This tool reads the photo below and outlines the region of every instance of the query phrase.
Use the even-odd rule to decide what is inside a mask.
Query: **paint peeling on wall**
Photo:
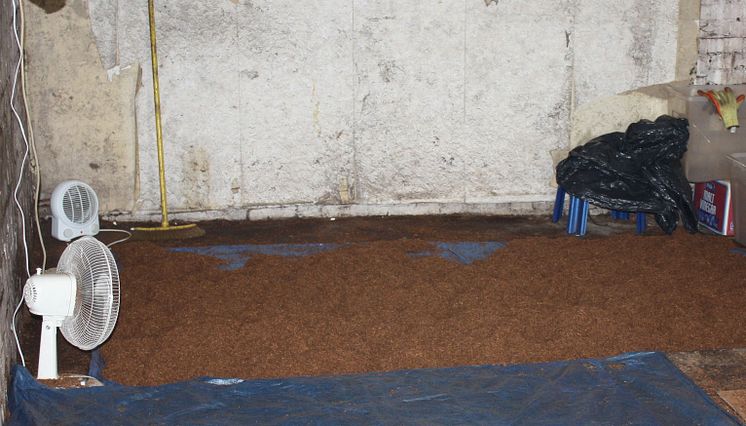
[[[74,178],[89,182],[99,195],[102,211],[132,211],[136,171],[136,135],[133,111],[137,73],[136,66],[123,71],[116,77],[107,75],[104,59],[100,54],[105,49],[97,49],[97,42],[84,0],[67,0],[62,8],[51,14],[29,2],[26,8],[26,55],[31,119],[34,126],[42,170],[42,198],[48,197],[55,186],[61,181]],[[109,13],[99,8],[96,15],[109,22]],[[116,40],[113,36],[101,46],[114,46]]]

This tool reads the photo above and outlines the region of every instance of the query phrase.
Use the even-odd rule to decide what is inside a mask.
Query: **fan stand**
[[[44,316],[43,318],[37,375],[37,379],[59,379],[57,360],[57,330],[61,325],[65,317],[59,316]]]
[[[102,386],[104,384],[94,377],[86,375],[74,374],[58,374],[57,346],[57,329],[61,326],[62,322],[65,317],[49,316],[44,316],[43,320],[39,356],[39,361],[36,379],[51,387],[64,389],[67,388],[82,388]]]

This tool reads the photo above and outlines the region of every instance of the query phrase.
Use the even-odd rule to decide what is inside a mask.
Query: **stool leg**
[[[552,220],[553,223],[557,223],[563,215],[565,195],[565,190],[558,186],[557,190]]]
[[[572,195],[570,197],[570,204],[568,217],[567,234],[575,234],[577,231],[578,224],[577,222],[580,208],[580,199]]]
[[[579,233],[577,234],[580,236],[586,235],[587,231],[588,222],[589,208],[589,201],[583,199],[582,206],[579,219],[580,219]]]
[[[647,224],[646,214],[642,212],[638,212],[637,214],[636,221],[637,234],[642,235],[640,234],[644,234],[645,230],[646,230]]]

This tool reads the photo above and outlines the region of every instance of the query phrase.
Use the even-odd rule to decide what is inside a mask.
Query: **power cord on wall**
[[[26,164],[30,151],[32,155],[32,166],[35,178],[34,209],[34,219],[38,234],[43,256],[42,268],[46,268],[47,255],[41,231],[38,209],[38,205],[40,190],[40,173],[37,153],[31,124],[27,99],[24,52],[25,40],[25,18],[23,0],[11,0],[12,25],[14,36],[19,53],[19,58],[14,75],[10,99],[10,107],[18,123],[25,148],[20,167],[18,180],[14,192],[14,201],[21,217],[21,225],[23,246],[25,258],[25,268],[27,276],[31,277],[29,251],[26,235],[26,217],[18,198],[18,194],[23,178]],[[22,294],[20,300],[14,311],[12,319],[12,329],[17,348],[23,365],[25,366],[25,359],[18,336],[16,326],[16,318],[23,301]],[[21,94],[25,112],[26,123],[24,123],[15,107],[15,102],[18,85],[19,75],[22,83]]]
[[[25,68],[25,31],[25,8],[23,4],[23,0],[19,1],[19,10],[21,29],[20,35],[21,53],[21,91],[24,108],[29,141],[32,153],[31,164],[34,171],[35,179],[34,208],[34,216],[36,228],[42,254],[42,269],[46,271],[47,253],[40,224],[39,209],[40,191],[41,185],[40,166],[30,114],[27,91],[27,82]]]

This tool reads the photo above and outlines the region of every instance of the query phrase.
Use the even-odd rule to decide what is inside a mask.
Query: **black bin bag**
[[[644,120],[630,125],[625,133],[617,132],[598,137],[572,150],[567,158],[559,163],[556,170],[557,183],[569,193],[586,200],[599,207],[621,211],[653,213],[660,228],[670,235],[675,229],[680,216],[685,228],[692,233],[697,232],[697,220],[694,212],[691,189],[681,166],[681,159],[686,150],[689,136],[687,119],[663,115],[654,121]]]

